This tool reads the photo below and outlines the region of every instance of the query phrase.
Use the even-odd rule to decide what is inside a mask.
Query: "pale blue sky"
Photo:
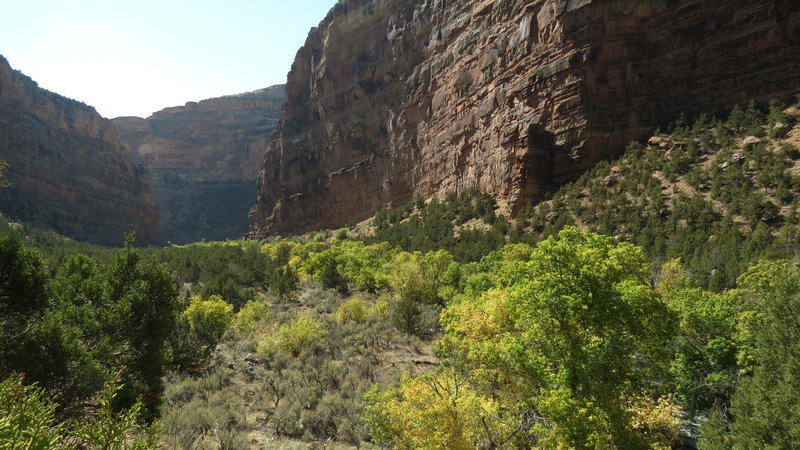
[[[127,0],[0,0],[0,53],[8,59],[12,67],[33,78],[41,87],[94,106],[102,116],[111,118],[123,115],[146,116],[162,108],[213,97],[249,91],[284,83],[296,51],[304,42],[309,29],[321,21],[337,0]]]

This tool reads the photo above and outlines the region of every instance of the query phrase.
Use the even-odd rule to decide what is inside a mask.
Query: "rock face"
[[[578,176],[581,172],[684,111],[691,113],[794,94],[800,86],[800,11],[795,0],[435,0],[415,2],[399,0],[340,0],[322,23],[311,31],[289,74],[285,112],[266,153],[264,169],[259,179],[257,204],[250,212],[251,232],[257,236],[337,226],[369,217],[379,208],[476,186],[506,201],[512,214],[525,203],[540,198],[544,190]]]
[[[0,158],[10,163],[6,176],[12,187],[0,188],[0,212],[14,219],[28,222],[80,240],[109,245],[121,245],[124,232],[135,231],[138,243],[153,243],[158,241],[159,220],[155,201],[150,192],[147,178],[142,168],[133,163],[119,140],[116,130],[108,120],[104,119],[91,107],[40,88],[28,77],[11,69],[6,59],[0,56]]]
[[[263,152],[280,115],[280,108],[285,98],[284,86],[280,85],[244,94],[188,103],[184,106],[164,109],[145,119],[134,117],[121,117],[113,120],[124,143],[134,157],[143,164],[151,175],[154,194],[158,200],[161,219],[161,233],[164,239],[176,243],[188,243],[203,239],[216,240],[241,237],[248,229],[247,212],[255,200],[255,186],[258,173],[263,162]]]

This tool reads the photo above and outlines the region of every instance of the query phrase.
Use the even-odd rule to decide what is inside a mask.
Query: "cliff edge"
[[[183,106],[167,108],[155,113],[146,119],[135,117],[120,117],[112,120],[132,158],[140,162],[150,174],[153,192],[158,202],[161,221],[161,234],[165,240],[178,244],[183,244],[203,240],[221,240],[240,237],[248,231],[247,212],[256,200],[254,188],[263,159],[264,150],[280,116],[280,108],[285,99],[284,86],[278,85],[252,92],[187,103]]]
[[[155,201],[150,191],[147,177],[142,167],[135,165],[128,156],[113,125],[89,106],[42,89],[30,78],[12,69],[6,59],[0,55],[0,158],[9,162],[7,177],[12,186],[0,189],[0,211],[11,218],[55,231],[72,238],[107,245],[120,245],[126,232],[135,231],[139,243],[155,243],[159,241],[159,219]]]
[[[268,148],[258,183],[258,201],[250,213],[251,233],[257,236],[339,226],[369,217],[382,207],[398,205],[417,197],[441,196],[476,186],[504,200],[511,215],[525,203],[539,199],[545,190],[571,179],[682,112],[710,111],[754,100],[788,97],[800,88],[800,11],[793,0],[537,0],[433,0],[422,2],[395,0],[340,0],[299,49],[287,82],[287,104]]]

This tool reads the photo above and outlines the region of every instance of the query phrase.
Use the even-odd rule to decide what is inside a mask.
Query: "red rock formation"
[[[10,163],[6,176],[12,187],[0,188],[0,212],[14,219],[28,222],[74,238],[102,244],[120,245],[125,232],[135,231],[139,243],[152,243],[158,241],[159,221],[155,201],[150,192],[143,169],[134,165],[120,142],[115,128],[91,107],[39,88],[31,79],[11,69],[6,59],[0,56],[0,158]]]
[[[257,202],[250,215],[252,233],[258,236],[333,227],[367,218],[381,208],[412,200],[477,187],[508,201],[511,212],[542,195],[543,189],[570,179],[681,112],[707,111],[748,101],[790,96],[800,87],[800,11],[795,0],[436,0],[415,3],[401,0],[341,0],[322,23],[310,33],[289,74],[285,112],[266,153]]]
[[[263,152],[280,115],[280,108],[286,96],[283,85],[243,94],[187,103],[181,107],[166,108],[145,119],[134,117],[117,118],[112,121],[119,131],[122,141],[137,161],[141,161],[151,175],[153,191],[158,201],[161,218],[161,233],[164,239],[176,243],[188,243],[203,239],[216,240],[241,237],[248,229],[246,214],[255,201],[254,185],[263,160]]]

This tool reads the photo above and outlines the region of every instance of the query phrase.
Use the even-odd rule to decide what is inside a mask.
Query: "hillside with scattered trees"
[[[17,448],[688,448],[795,448],[800,442],[800,418],[796,410],[800,381],[800,271],[798,260],[800,168],[800,109],[775,103],[733,109],[723,118],[682,118],[644,143],[632,143],[619,158],[605,162],[509,220],[490,196],[474,191],[410,203],[351,228],[290,237],[137,248],[129,235],[118,250],[86,245],[23,225],[0,221],[0,414],[0,447]]]

